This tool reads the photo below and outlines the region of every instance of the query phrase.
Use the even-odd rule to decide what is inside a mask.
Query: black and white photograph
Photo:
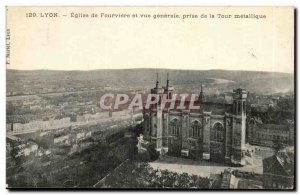
[[[177,190],[259,190],[290,191],[295,190],[296,168],[295,147],[296,143],[295,58],[295,8],[291,6],[226,6],[83,6],[7,6],[5,35],[6,87],[6,188],[10,190],[19,189],[86,189],[99,190],[108,189]]]

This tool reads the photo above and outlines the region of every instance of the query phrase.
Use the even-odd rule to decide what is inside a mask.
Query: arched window
[[[223,125],[220,123],[218,122],[214,124],[212,129],[211,132],[211,141],[222,142],[223,142],[225,137],[225,133]]]
[[[192,137],[198,137],[196,138],[201,137],[202,137],[201,124],[200,122],[196,120],[197,121],[193,121],[191,126],[192,128]]]
[[[149,114],[145,114],[144,116],[144,120],[145,130],[147,131],[151,130],[149,129],[150,119]]]
[[[243,106],[243,112],[246,112],[246,102],[244,101],[242,102]]]
[[[180,128],[181,130],[180,126],[179,121],[178,119],[173,119],[170,123],[169,128],[170,126],[170,135],[178,136],[180,133]]]
[[[238,114],[241,113],[241,102],[238,101],[237,104],[237,112]]]

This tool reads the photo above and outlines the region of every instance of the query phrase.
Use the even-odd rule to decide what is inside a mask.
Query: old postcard
[[[208,190],[224,189],[262,190],[266,189],[281,190],[295,190],[295,136],[294,39],[294,7],[75,7],[8,6],[6,12],[6,182],[8,189],[27,188],[147,189],[165,189]]]

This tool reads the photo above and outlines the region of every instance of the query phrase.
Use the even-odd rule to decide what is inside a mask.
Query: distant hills
[[[106,85],[129,86],[154,86],[157,72],[158,74],[160,83],[165,85],[167,74],[168,72],[171,85],[185,86],[183,85],[196,85],[201,83],[208,84],[223,85],[232,89],[232,87],[242,87],[247,89],[247,90],[259,93],[273,93],[294,91],[294,75],[289,73],[270,72],[248,71],[215,70],[184,70],[162,69],[120,69],[116,70],[112,69],[108,70],[74,71],[46,70],[17,70],[7,69],[7,82],[15,80],[29,80],[42,81],[49,80],[60,81],[67,80],[71,82],[73,81],[86,83],[93,82],[100,82]]]

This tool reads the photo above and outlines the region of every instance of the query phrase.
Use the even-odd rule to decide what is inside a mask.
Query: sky
[[[156,68],[202,70],[216,69],[237,70],[269,71],[294,73],[294,15],[292,7],[151,7],[8,7],[7,14],[7,27],[10,33],[9,42],[10,48],[8,69],[33,70],[39,69],[62,70],[124,69],[133,68]],[[74,18],[70,17],[72,13],[90,14],[104,14],[122,13],[131,15],[136,13],[139,18]],[[218,18],[218,14],[230,15],[239,14],[250,14],[265,15],[266,19],[238,19]],[[181,18],[168,18],[152,19],[155,14],[178,14]],[[54,18],[46,17],[40,17],[40,13],[58,13],[59,17]],[[204,14],[207,18],[194,18],[182,19],[183,15],[191,14],[200,16]],[[38,17],[26,17],[26,13],[36,13]],[[150,14],[152,18],[140,18],[141,14]],[[209,18],[210,14],[216,18]]]

